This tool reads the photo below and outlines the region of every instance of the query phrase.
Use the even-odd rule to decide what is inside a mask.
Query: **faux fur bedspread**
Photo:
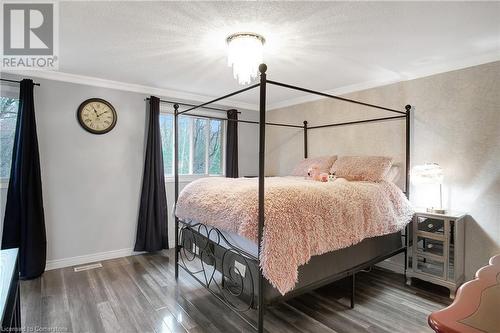
[[[325,183],[304,179],[300,177],[271,177],[265,179],[265,222],[260,263],[263,274],[279,292],[283,295],[294,288],[298,278],[298,267],[308,262],[311,257],[350,246],[368,238],[387,234],[402,230],[411,219],[413,211],[407,199],[397,186],[389,182],[352,182],[342,179]],[[176,216],[183,220],[192,220],[243,236],[251,240],[258,241],[258,178],[240,178],[236,179],[217,177],[199,179],[186,186],[180,194],[176,209]]]

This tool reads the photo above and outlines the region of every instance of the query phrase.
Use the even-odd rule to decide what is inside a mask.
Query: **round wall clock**
[[[113,106],[108,102],[102,99],[96,98],[92,98],[83,102],[79,107],[77,113],[77,117],[80,124],[84,129],[94,134],[104,134],[112,130],[116,124],[117,120],[117,114]]]

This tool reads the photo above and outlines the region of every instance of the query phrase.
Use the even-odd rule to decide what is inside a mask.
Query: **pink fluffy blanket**
[[[402,230],[411,219],[413,211],[409,202],[397,186],[389,182],[357,182],[340,179],[325,183],[308,180],[298,177],[271,177],[265,179],[265,222],[260,263],[263,274],[280,293],[284,294],[293,289],[298,279],[298,267],[308,262],[311,257],[350,246],[368,238],[387,234]],[[200,178],[186,186],[180,194],[176,209],[176,216],[183,220],[199,222],[229,232],[236,233],[256,242],[258,231],[258,179]]]

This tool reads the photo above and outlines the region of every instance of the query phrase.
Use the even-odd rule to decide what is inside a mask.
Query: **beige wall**
[[[444,197],[444,206],[453,210],[466,211],[471,215],[466,220],[466,278],[471,279],[478,268],[486,264],[490,256],[500,252],[500,61],[349,94],[347,97],[402,110],[407,103],[413,105],[411,165],[433,162],[439,163],[445,170]],[[309,133],[309,156],[331,154],[392,155],[397,162],[404,162],[404,121],[393,121],[314,130]],[[323,99],[269,112],[268,120],[300,124],[306,119],[310,126],[335,122],[357,120],[369,117],[388,116],[392,114],[340,101]],[[283,175],[288,173],[303,156],[303,130],[269,127],[267,134],[268,139],[266,168],[269,175]],[[428,202],[430,188],[412,187],[412,202],[419,206]]]

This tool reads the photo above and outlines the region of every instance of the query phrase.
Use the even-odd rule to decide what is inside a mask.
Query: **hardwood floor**
[[[23,326],[29,331],[38,328],[50,332],[230,332],[254,332],[252,328],[229,310],[181,270],[179,282],[174,281],[173,252],[168,250],[164,254],[140,255],[101,262],[104,267],[78,272],[70,268],[47,271],[41,278],[22,282],[21,289]],[[349,310],[349,285],[347,281],[340,281],[273,307],[267,311],[265,325],[267,332],[432,332],[427,325],[427,317],[429,313],[450,303],[443,290],[433,288],[428,284],[420,283],[418,287],[405,286],[403,276],[378,269],[368,273],[359,273],[356,277],[356,307]]]

